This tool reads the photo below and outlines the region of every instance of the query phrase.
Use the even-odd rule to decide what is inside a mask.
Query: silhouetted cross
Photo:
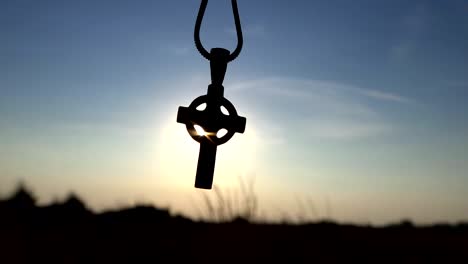
[[[197,98],[191,103],[189,107],[179,107],[177,119],[177,122],[186,124],[188,132],[194,139],[200,143],[200,149],[197,168],[195,187],[206,189],[211,189],[212,185],[215,165],[217,146],[227,142],[233,136],[235,132],[243,133],[245,129],[246,121],[244,117],[238,116],[236,111],[232,104],[220,94],[212,90],[222,90],[224,87],[217,87],[210,85],[208,89],[208,94]],[[201,135],[195,130],[195,125],[199,126],[206,132]],[[227,132],[224,136],[218,137],[219,131],[226,128]],[[225,115],[221,110],[222,105],[228,110],[229,115]],[[203,110],[197,110],[196,108],[205,103],[207,107]]]
[[[213,180],[217,146],[227,142],[236,133],[244,133],[246,124],[246,118],[239,116],[235,108],[230,101],[223,97],[224,87],[220,84],[223,80],[214,78],[211,85],[209,85],[207,94],[197,98],[187,107],[179,107],[177,118],[177,122],[186,125],[188,131],[192,138],[200,143],[200,148],[195,185],[198,188],[211,189]],[[194,125],[200,126],[205,132],[204,134],[199,134]],[[219,131],[225,128],[228,133],[218,138]],[[221,110],[223,106],[230,115],[225,115]],[[199,110],[196,108],[206,103],[205,109]],[[212,49],[211,54],[222,51],[216,49]]]
[[[238,43],[236,48],[232,54],[229,50],[221,48],[214,48],[208,53],[200,42],[199,33],[202,20],[207,4],[208,0],[202,0],[195,27],[194,37],[196,46],[202,56],[210,61],[211,75],[211,83],[208,87],[207,94],[197,98],[187,107],[178,107],[177,123],[185,124],[188,131],[192,138],[200,143],[200,149],[196,175],[195,188],[211,189],[212,187],[216,156],[217,146],[226,143],[236,133],[243,133],[246,125],[246,118],[239,116],[235,108],[230,101],[224,98],[224,88],[222,84],[224,79],[228,63],[236,58],[240,53],[243,44],[243,40],[236,0],[232,0],[233,13],[237,31]],[[196,129],[196,125],[203,129],[203,133],[199,133]],[[227,131],[225,135],[219,135],[224,128]],[[196,109],[203,104],[207,106],[203,109]],[[222,108],[226,109],[228,113],[224,115]]]

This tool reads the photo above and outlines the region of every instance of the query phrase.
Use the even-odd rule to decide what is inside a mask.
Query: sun
[[[207,134],[207,133],[202,127],[198,125],[194,125],[194,127],[196,131],[196,133],[200,136],[206,136]]]
[[[159,132],[157,163],[158,170],[162,179],[173,186],[180,186],[191,190],[194,183],[200,145],[191,138],[185,127],[175,122],[174,119],[170,119],[161,126]],[[246,133],[242,134],[237,134],[230,140],[226,143],[219,146],[217,151],[214,183],[221,185],[236,185],[239,175],[244,175],[251,174],[255,168],[258,143],[254,127],[250,126]],[[197,134],[201,136],[207,136],[208,134],[200,125],[194,125]],[[222,137],[227,131],[221,129],[215,136]]]

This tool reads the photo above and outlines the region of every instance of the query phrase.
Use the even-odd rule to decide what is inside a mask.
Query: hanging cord
[[[208,60],[212,60],[210,54],[203,46],[200,40],[200,29],[203,18],[208,2],[208,0],[202,0],[198,14],[195,26],[194,35],[194,39],[196,47],[202,56]],[[228,62],[232,61],[237,58],[241,51],[243,44],[243,39],[241,26],[240,21],[237,4],[237,0],[232,0],[232,6],[235,23],[237,35],[237,39],[238,41],[236,49],[230,54],[228,58]]]

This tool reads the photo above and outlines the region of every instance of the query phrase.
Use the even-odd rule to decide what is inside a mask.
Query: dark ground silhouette
[[[256,224],[240,219],[225,223],[216,223],[195,222],[189,219],[170,215],[168,211],[148,206],[139,206],[96,214],[92,212],[75,196],[71,195],[63,202],[40,207],[36,206],[34,197],[23,188],[19,188],[11,197],[0,202],[0,263],[156,263],[160,262],[193,263],[330,263],[468,263],[468,224],[446,225],[442,224],[424,227],[415,227],[409,222],[379,228],[368,226],[340,225],[330,222],[297,225],[289,224]]]

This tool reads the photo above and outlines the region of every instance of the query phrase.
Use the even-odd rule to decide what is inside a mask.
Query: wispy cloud
[[[400,95],[384,92],[377,90],[369,90],[363,89],[361,91],[363,95],[376,99],[386,101],[400,103],[409,103],[412,101],[411,100],[407,98]]]
[[[354,86],[330,81],[282,78],[266,78],[264,79],[252,80],[248,81],[238,82],[229,88],[235,90],[258,89],[267,89],[269,92],[288,97],[305,97],[310,96],[317,91],[328,94],[330,96],[337,96],[340,94],[353,94],[356,96],[361,95],[372,99],[400,103],[410,103],[412,100],[401,95],[382,91],[381,90],[364,88]],[[285,86],[276,86],[266,87],[272,83],[275,83],[283,85],[286,83],[294,87],[303,86],[308,88],[304,89],[285,88]]]
[[[391,130],[391,126],[383,122],[367,121],[363,121],[347,120],[340,119],[336,120],[324,120],[320,122],[309,122],[307,126],[307,131],[311,137],[345,140],[361,138],[369,137],[385,133]]]
[[[333,82],[313,80],[304,80],[285,78],[270,78],[236,83],[230,86],[230,91],[248,92],[250,98],[255,98],[254,102],[257,106],[257,110],[265,115],[259,122],[264,122],[263,127],[266,135],[271,131],[270,127],[274,127],[276,142],[283,142],[287,141],[277,139],[285,136],[290,128],[295,134],[307,137],[346,140],[382,135],[394,130],[396,125],[387,120],[384,110],[376,108],[372,101],[383,101],[393,104],[409,104],[411,100],[400,95]],[[278,126],[284,130],[278,130]]]

